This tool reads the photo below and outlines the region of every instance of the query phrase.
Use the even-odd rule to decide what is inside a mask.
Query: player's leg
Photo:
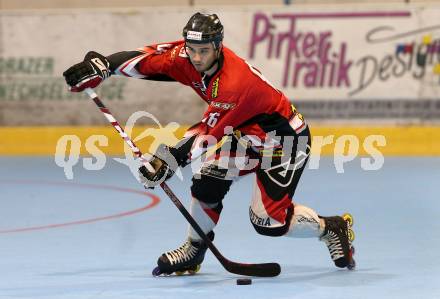
[[[199,171],[193,175],[191,190],[192,198],[190,210],[191,214],[201,227],[204,232],[208,233],[212,231],[218,222],[223,207],[222,202],[234,180],[241,174],[235,163],[235,154],[237,147],[237,140],[229,137],[223,144],[211,157],[206,159],[201,165]],[[188,229],[188,238],[197,241],[201,239],[195,230],[189,224]]]
[[[348,236],[349,228],[343,218],[338,216],[330,217],[321,217],[312,208],[297,204],[293,204],[292,199],[300,178],[307,162],[310,146],[310,136],[307,128],[301,135],[307,137],[305,142],[298,138],[298,142],[293,144],[293,148],[291,162],[287,163],[277,157],[273,158],[269,169],[258,169],[253,198],[250,209],[251,222],[258,233],[271,236],[284,236],[298,238],[319,238],[326,243],[333,261],[337,267],[354,267],[353,250]],[[291,165],[290,171],[286,166]],[[306,158],[303,157],[306,152]]]
[[[289,234],[293,226],[291,225],[297,217],[306,216],[304,212],[309,211],[304,209],[298,209],[295,211],[292,199],[297,185],[308,160],[310,149],[310,136],[307,128],[298,136],[291,140],[289,145],[284,140],[284,147],[280,150],[275,151],[271,153],[264,152],[259,167],[256,171],[256,181],[252,200],[250,208],[250,216],[252,224],[258,233],[271,236],[281,236]],[[319,222],[316,228],[316,236],[319,236]],[[316,212],[312,216],[317,218]],[[272,156],[267,157],[268,153]]]
[[[219,219],[223,207],[222,202],[232,183],[231,179],[225,175],[228,169],[224,169],[213,163],[204,163],[197,174],[193,176],[191,189],[192,199],[190,206],[190,214],[211,240],[215,239],[213,230]],[[188,230],[187,238],[183,245],[176,249],[163,253],[159,258],[157,263],[161,273],[173,273],[180,274],[186,271],[193,273],[198,271],[206,253],[207,247],[195,230],[189,225]]]

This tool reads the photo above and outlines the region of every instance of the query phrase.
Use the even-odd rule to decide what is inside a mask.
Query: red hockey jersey
[[[197,134],[214,136],[219,142],[225,134],[225,128],[229,126],[245,135],[249,136],[255,146],[261,145],[269,131],[276,131],[277,136],[294,135],[305,129],[305,123],[301,115],[297,112],[283,93],[275,88],[253,67],[228,48],[223,46],[220,69],[211,77],[209,83],[205,85],[202,79],[202,75],[193,67],[185,51],[184,41],[173,42],[144,47],[136,50],[144,53],[125,62],[115,70],[116,74],[146,79],[161,77],[167,77],[191,87],[209,105],[201,121],[190,129],[187,135]]]

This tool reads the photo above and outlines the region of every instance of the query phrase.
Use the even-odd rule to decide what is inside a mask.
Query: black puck
[[[237,285],[248,285],[252,284],[252,279],[246,278],[240,278],[242,279],[237,279],[236,282]]]

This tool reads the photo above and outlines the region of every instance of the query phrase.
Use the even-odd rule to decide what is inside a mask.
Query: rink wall
[[[334,135],[334,144],[322,147],[322,154],[332,154],[339,135],[355,136],[360,141],[359,152],[363,152],[362,143],[368,135],[384,135],[387,143],[381,150],[385,155],[439,155],[440,117],[440,3],[414,3],[328,5],[291,5],[215,6],[133,7],[129,8],[9,10],[0,10],[0,123],[1,129],[0,154],[53,154],[60,137],[64,135],[77,135],[83,144],[90,135],[104,135],[108,140],[109,146],[103,146],[104,151],[115,155],[122,152],[119,139],[106,124],[105,120],[85,95],[68,93],[61,74],[69,66],[81,60],[87,51],[94,50],[107,55],[118,51],[135,49],[143,45],[179,39],[182,26],[194,11],[213,12],[218,14],[225,26],[225,44],[260,70],[271,83],[286,94],[312,125],[312,132],[319,139]],[[143,111],[151,116],[137,119],[136,126],[146,126],[159,122],[163,124],[179,123],[184,128],[200,119],[206,106],[191,89],[172,83],[157,82],[111,77],[97,91],[119,121],[123,124],[137,112]],[[175,136],[181,136],[183,128]]]

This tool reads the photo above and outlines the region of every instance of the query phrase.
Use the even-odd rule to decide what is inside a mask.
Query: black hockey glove
[[[138,171],[139,177],[140,182],[147,188],[152,189],[156,186],[167,180],[173,176],[178,166],[175,158],[170,152],[168,147],[162,144],[159,147],[155,154],[153,155],[154,157],[150,162],[150,163],[156,172],[150,172],[145,165],[140,167]]]
[[[96,52],[91,51],[86,54],[83,62],[81,62],[72,66],[63,73],[63,75],[72,92],[78,92],[82,91],[86,88],[93,88],[97,86],[104,80],[109,77],[111,73],[110,68],[110,64],[106,57]]]

